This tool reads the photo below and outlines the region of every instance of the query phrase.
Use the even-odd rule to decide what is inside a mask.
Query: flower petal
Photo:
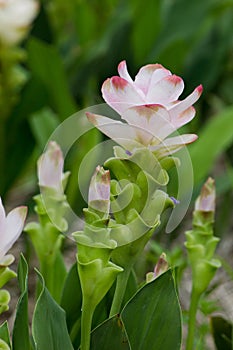
[[[22,232],[26,217],[27,213],[27,207],[23,206],[22,206],[12,210],[7,216],[6,219],[5,231],[1,233],[1,238],[0,236],[1,241],[0,250],[0,260],[5,255],[12,246],[16,240],[17,240],[21,233]]]
[[[194,117],[196,112],[194,107],[191,106],[182,112],[177,114],[175,114],[169,111],[171,116],[172,123],[176,128],[177,129],[191,121]]]
[[[135,86],[142,91],[145,96],[148,92],[150,87],[155,85],[159,81],[165,77],[171,75],[170,71],[166,69],[160,64],[148,64],[140,69],[138,73],[135,78]],[[156,104],[156,101],[151,102]]]
[[[168,111],[164,107],[160,105],[153,104],[151,105],[145,105],[133,107],[130,108],[123,113],[122,118],[128,122],[131,125],[137,126],[137,127],[147,131],[148,135],[153,135],[154,137],[153,144],[160,143],[160,141],[175,131],[176,129],[171,122],[170,117]]]
[[[1,196],[0,199],[0,233],[3,234],[1,233],[5,231],[5,220],[6,216],[4,207],[2,203]],[[1,240],[1,236],[0,238]]]
[[[146,99],[147,103],[157,103],[161,104],[165,106],[169,106],[171,102],[176,101],[183,91],[184,87],[184,83],[182,79],[179,77],[175,75],[169,75],[160,80],[155,83],[152,80],[149,88],[148,92],[146,95]]]
[[[130,83],[133,83],[133,81],[128,72],[127,67],[125,59],[124,61],[121,61],[118,66],[118,72],[120,76],[120,77],[124,79]]]
[[[130,152],[136,148],[140,148],[145,146],[145,142],[147,141],[149,133],[137,127],[123,123],[119,121],[113,120],[104,116],[99,115],[87,112],[86,114],[89,121],[94,125],[102,132],[117,143]],[[150,135],[151,140],[154,138]]]
[[[197,101],[202,93],[203,89],[202,85],[199,85],[190,95],[183,100],[177,103],[170,108],[169,109],[170,114],[172,119],[176,119],[176,116],[188,109],[191,106]]]
[[[110,79],[108,79],[103,83],[102,90],[103,97],[107,104],[108,104],[120,114],[125,110],[130,107],[134,105],[140,105],[145,103],[143,98],[133,86],[126,80],[117,76],[115,76]]]
[[[195,141],[198,137],[197,135],[193,134],[184,134],[182,135],[177,136],[169,138],[168,138],[161,143],[160,145],[156,146],[149,147],[149,148],[152,152],[156,152],[156,153],[159,157],[163,157],[172,154],[176,152],[182,148],[187,144],[189,144]]]

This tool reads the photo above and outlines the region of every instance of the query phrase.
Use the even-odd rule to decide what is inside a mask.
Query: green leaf
[[[147,1],[147,4],[142,12],[141,5],[142,5],[140,0],[132,0],[131,4],[133,12],[133,23],[132,40],[135,57],[135,60],[140,63],[147,57],[151,49],[151,48],[155,41],[160,30],[161,24],[161,1],[157,1],[151,0]]]
[[[194,179],[196,184],[200,182],[202,179],[207,177],[207,175],[211,170],[218,156],[232,144],[233,134],[233,106],[227,108],[221,112],[212,119],[209,122],[201,131],[199,134],[199,138],[194,144],[189,146],[190,155],[192,160],[194,175]]]
[[[127,338],[122,321],[118,315],[117,315],[104,322],[99,326],[93,330],[91,340],[91,345],[90,349],[93,350],[110,350],[108,349],[115,350],[128,350],[130,349]]]
[[[18,280],[21,292],[20,298],[19,298],[16,310],[16,316],[14,324],[12,340],[13,350],[19,350],[23,349],[26,350],[31,350],[30,344],[30,340],[28,322],[29,324],[28,315],[28,266],[26,261],[23,255],[21,255],[18,267]]]
[[[223,318],[219,316],[215,316],[217,317],[211,317],[211,326],[212,332],[217,350],[232,350],[233,348],[233,328],[232,324]]]
[[[9,332],[8,323],[6,320],[1,326],[0,324],[0,339],[1,339],[6,343],[7,343],[10,348],[11,348],[10,336]]]
[[[33,134],[37,142],[38,146],[42,149],[44,148],[50,136],[55,129],[59,124],[59,122],[58,118],[51,109],[45,107],[41,110],[37,112],[33,113],[33,114],[30,119],[30,123]]]
[[[67,277],[64,284],[61,301],[61,307],[65,310],[66,314],[66,319],[68,330],[70,334],[71,340],[75,347],[78,347],[80,343],[80,335],[81,337],[80,328],[81,311],[82,301],[82,294],[81,287],[77,267],[77,263],[75,262],[68,273]]]
[[[67,274],[66,268],[63,257],[62,253],[59,250],[56,255],[56,256],[53,267],[53,275],[54,283],[53,281],[54,294],[54,298],[60,303],[63,288],[64,284]]]
[[[45,286],[44,280],[41,274],[37,271],[41,288],[40,294],[38,298],[34,313],[32,323],[32,333],[36,346],[36,350],[43,350],[47,349],[52,350],[74,350],[70,340],[67,328],[65,317],[65,313],[63,309],[59,306],[51,296],[49,292]]]
[[[167,350],[179,350],[181,345],[181,315],[180,308],[175,288],[171,270],[169,270],[157,278],[152,282],[147,284],[137,292],[135,296],[130,300],[124,308],[121,315],[130,344],[130,348],[133,350],[146,350],[144,349],[156,350],[160,349]]]
[[[42,41],[34,38],[29,40],[27,48],[28,50],[28,58],[29,66],[34,76],[41,82],[42,82],[49,95],[52,104],[60,116],[61,120],[75,112],[76,108],[75,103],[70,93],[68,84],[66,79],[66,75],[64,70],[64,66],[60,57],[58,53],[54,47],[45,43]]]

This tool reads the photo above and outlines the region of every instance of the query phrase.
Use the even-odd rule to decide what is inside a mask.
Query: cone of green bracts
[[[213,231],[215,208],[215,187],[213,179],[209,178],[202,188],[200,195],[196,201],[193,216],[193,229],[186,232],[186,240],[185,245],[187,250],[190,263],[192,269],[193,287],[198,293],[202,293],[206,290],[216,271],[221,265],[220,261],[214,257],[215,250],[220,238],[215,237]]]
[[[219,238],[215,237],[213,231],[215,208],[215,187],[213,179],[209,178],[202,188],[200,196],[197,198],[193,215],[193,229],[186,232],[186,239],[185,246],[187,250],[188,256],[192,271],[192,285],[191,300],[189,310],[188,332],[186,344],[186,350],[191,350],[194,348],[194,344],[196,325],[196,313],[201,295],[205,292],[214,276],[216,271],[221,265],[220,261],[214,257],[215,251]]]

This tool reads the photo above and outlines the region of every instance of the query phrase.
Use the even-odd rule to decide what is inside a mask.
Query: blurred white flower
[[[29,29],[31,23],[35,17],[38,11],[38,3],[33,0],[0,0],[0,45],[2,41],[2,43],[6,45],[16,45],[26,36]]]
[[[0,200],[0,263],[4,263],[6,254],[18,238],[22,232],[27,213],[27,207],[24,206],[18,207],[14,209],[6,216],[4,208],[2,204],[1,197]]]

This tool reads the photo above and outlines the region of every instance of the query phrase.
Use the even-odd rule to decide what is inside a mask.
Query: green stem
[[[45,282],[45,284],[52,296],[53,295],[54,297],[54,281],[53,264],[50,263],[44,259],[40,261],[40,270],[44,278]]]
[[[132,266],[128,266],[130,267],[126,267],[123,272],[122,272],[117,276],[116,287],[112,304],[109,317],[110,316],[111,317],[116,314],[120,312],[127,285],[128,280],[131,270]]]
[[[194,340],[195,333],[196,319],[196,315],[198,307],[198,303],[200,298],[200,293],[195,290],[195,288],[192,289],[192,290],[190,306],[189,313],[188,332],[187,340],[186,345],[186,350],[193,350]]]
[[[81,327],[81,350],[88,350],[90,349],[91,331],[92,320],[94,312],[94,310],[90,302],[85,302],[85,299],[83,302],[82,308]]]

